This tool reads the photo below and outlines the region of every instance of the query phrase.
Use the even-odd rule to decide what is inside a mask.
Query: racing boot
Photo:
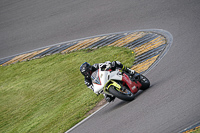
[[[117,68],[121,68],[121,70],[126,72],[132,75],[136,72],[135,71],[128,68],[121,63],[122,62],[117,61],[113,61],[111,64],[112,68],[115,70]]]
[[[132,75],[136,74],[135,73],[135,71],[131,69],[127,68],[127,70],[126,71]]]
[[[132,75],[134,75],[135,71],[131,69],[126,67],[127,66],[123,66],[122,71],[124,71]]]

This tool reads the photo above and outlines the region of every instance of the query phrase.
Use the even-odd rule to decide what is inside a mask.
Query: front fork
[[[116,87],[116,89],[121,89],[121,86],[116,82],[112,80],[110,80],[106,85],[104,88],[104,92],[108,92],[109,93],[108,89],[111,85],[112,86]]]

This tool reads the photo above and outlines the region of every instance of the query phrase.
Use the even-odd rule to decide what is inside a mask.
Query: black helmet
[[[88,78],[89,77],[90,77],[92,70],[92,66],[88,63],[87,62],[83,63],[80,67],[80,70],[82,74]]]

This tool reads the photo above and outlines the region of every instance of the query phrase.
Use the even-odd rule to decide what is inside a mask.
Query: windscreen
[[[100,79],[98,75],[99,75],[98,72],[98,70],[96,70],[96,71],[92,73],[91,77],[92,81],[92,83],[97,84],[101,85],[99,84],[101,84]]]

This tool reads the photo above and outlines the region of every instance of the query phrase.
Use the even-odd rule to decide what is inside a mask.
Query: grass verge
[[[103,47],[96,50],[83,50],[63,55],[57,54],[34,60],[13,64],[8,66],[0,67],[0,119],[0,131],[6,133],[15,132],[13,133],[40,132],[64,132],[86,117],[85,114],[93,108],[99,101],[103,99],[101,95],[97,97],[94,93],[85,86],[84,81],[84,77],[80,74],[79,68],[82,63],[87,61],[91,64],[103,62],[108,60],[111,61],[117,60],[129,67],[133,64],[134,59],[134,55],[130,49],[118,47]]]

